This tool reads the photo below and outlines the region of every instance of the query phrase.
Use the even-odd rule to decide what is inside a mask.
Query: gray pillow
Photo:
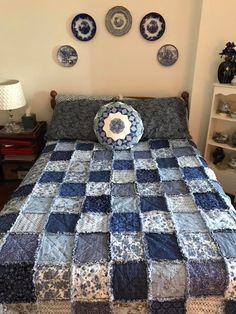
[[[168,97],[170,98],[138,99],[124,98],[122,101],[131,106],[139,113],[143,122],[144,132],[141,140],[146,140],[151,138],[156,139],[167,139],[190,138],[187,122],[186,113],[186,106],[183,100],[177,97]],[[52,118],[51,122],[48,127],[47,136],[46,134],[47,139],[77,139],[82,140],[97,141],[93,128],[94,119],[100,107],[112,101],[116,101],[117,97],[108,96],[100,97],[89,97],[83,96],[73,100],[68,99],[68,100],[57,102]]]

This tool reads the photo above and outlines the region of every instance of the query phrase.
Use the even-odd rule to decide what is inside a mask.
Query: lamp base
[[[13,121],[9,122],[6,124],[5,125],[0,131],[2,133],[8,133],[6,134],[13,133],[20,133],[22,131],[22,127],[20,125]]]

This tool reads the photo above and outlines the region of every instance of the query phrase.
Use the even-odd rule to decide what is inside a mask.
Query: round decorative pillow
[[[100,143],[108,148],[118,150],[123,150],[131,148],[134,145],[138,143],[143,133],[143,124],[139,113],[130,106],[124,103],[117,101],[118,102],[113,102],[103,106],[100,109],[97,113],[94,120],[94,131]]]

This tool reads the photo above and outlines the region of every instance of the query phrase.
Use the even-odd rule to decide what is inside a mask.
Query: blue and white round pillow
[[[118,101],[104,105],[100,109],[95,116],[94,123],[94,131],[100,143],[108,148],[118,150],[123,150],[128,149],[139,142],[144,130],[142,121],[139,113],[130,106],[122,102]]]

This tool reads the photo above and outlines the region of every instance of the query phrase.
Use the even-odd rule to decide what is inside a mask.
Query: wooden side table
[[[14,180],[22,180],[26,174],[32,166],[42,150],[45,144],[44,136],[46,131],[47,123],[44,121],[38,122],[33,130],[27,131],[22,130],[22,132],[18,133],[1,133],[1,125],[0,128],[0,155],[1,161],[0,178],[1,182],[9,181]]]

